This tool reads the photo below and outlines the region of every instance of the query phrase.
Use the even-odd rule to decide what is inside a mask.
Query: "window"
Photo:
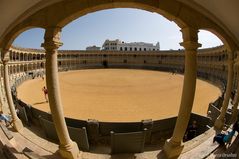
[[[137,50],[136,46],[134,50],[137,51]]]

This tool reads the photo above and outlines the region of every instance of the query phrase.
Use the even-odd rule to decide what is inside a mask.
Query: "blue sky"
[[[126,42],[147,42],[157,44],[155,43],[160,42],[161,50],[173,49],[177,49],[182,48],[179,44],[182,40],[182,36],[179,27],[173,22],[171,22],[158,14],[136,9],[109,9],[88,14],[79,18],[65,26],[62,30],[61,41],[63,42],[63,46],[59,49],[78,50],[78,49],[83,50],[88,46],[94,45],[101,46],[106,39],[118,39],[122,40]],[[32,48],[41,48],[40,46],[43,41],[44,33],[44,29],[35,28],[24,32],[18,36],[15,40],[13,44],[17,46]],[[199,31],[199,41],[202,45],[203,48],[211,47],[221,45],[222,43],[218,38],[211,33],[206,31]]]

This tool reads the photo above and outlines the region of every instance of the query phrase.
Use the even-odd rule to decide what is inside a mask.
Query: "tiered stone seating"
[[[25,130],[24,129],[26,128],[23,128],[23,134],[16,132],[12,131],[13,129],[11,126],[9,129],[5,127],[3,131],[3,129],[0,129],[0,159],[42,159],[46,158],[42,156],[51,156],[52,159],[61,159],[58,155],[45,150],[41,147],[40,146],[35,144],[30,140],[23,136],[21,135],[27,135]],[[8,134],[12,134],[10,135],[12,136],[9,140],[8,137],[4,131],[8,130],[7,131]],[[26,146],[31,148],[32,149],[30,153],[28,149],[24,149],[26,148]]]
[[[14,137],[13,136],[9,130],[8,130],[6,126],[1,123],[0,126],[7,138],[10,140]]]
[[[25,155],[30,159],[46,159],[46,158],[41,156],[34,152],[30,149],[26,147],[23,151],[24,155]]]
[[[17,159],[17,157],[11,152],[10,147],[9,147],[6,145],[4,145],[2,149],[3,153],[5,157],[5,158],[10,159]]]

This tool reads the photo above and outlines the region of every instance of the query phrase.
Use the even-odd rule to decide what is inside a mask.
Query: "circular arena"
[[[157,156],[167,139],[171,137],[174,131],[178,116],[180,111],[184,111],[188,108],[192,108],[188,115],[188,125],[196,121],[198,128],[196,136],[191,142],[184,139],[185,147],[182,153],[185,156],[189,156],[197,149],[193,149],[198,145],[205,147],[209,146],[208,150],[213,151],[217,145],[211,147],[207,141],[213,136],[213,125],[220,114],[220,109],[223,105],[223,99],[227,75],[227,71],[224,66],[228,58],[224,46],[214,48],[200,50],[197,56],[198,66],[196,74],[197,77],[195,85],[195,96],[192,107],[186,105],[192,97],[192,93],[183,93],[185,82],[185,65],[183,60],[184,56],[182,50],[174,51],[138,52],[99,51],[61,50],[58,54],[58,59],[59,93],[62,103],[63,121],[64,119],[70,137],[77,145],[80,151],[89,152],[92,159],[95,154],[107,158],[110,153],[136,153],[146,151],[139,156]],[[9,66],[11,91],[16,107],[19,111],[18,115],[21,120],[31,131],[24,130],[24,136],[29,140],[33,140],[31,132],[37,133],[39,137],[34,142],[42,148],[47,147],[51,152],[55,152],[57,148],[54,144],[59,142],[59,140],[53,114],[59,107],[50,107],[56,103],[50,100],[46,102],[42,88],[46,86],[50,87],[50,92],[54,91],[53,87],[54,83],[47,85],[47,80],[48,76],[45,70],[47,66],[43,50],[12,47],[10,54],[12,62]],[[220,61],[218,68],[218,63],[204,66],[204,62],[212,59]],[[227,124],[233,115],[228,111],[225,115]],[[18,60],[23,61],[27,59],[30,62],[23,62],[19,64]],[[133,150],[125,145],[132,144]],[[183,104],[181,98],[188,102]],[[43,144],[42,140],[47,140],[47,143]],[[49,99],[55,98],[48,94]],[[192,83],[189,80],[186,85]],[[194,141],[196,144],[189,144]],[[37,62],[32,62],[35,58]],[[202,155],[208,155],[208,152]],[[181,109],[182,105],[185,109]]]
[[[61,94],[63,103],[64,113],[66,117],[83,120],[94,119],[105,122],[136,122],[145,119],[159,120],[176,116],[179,110],[180,101],[182,89],[183,76],[179,74],[175,74],[168,72],[153,71],[149,70],[127,69],[88,69],[84,70],[63,72],[59,74],[60,86]],[[43,94],[42,88],[46,85],[44,80],[40,78],[25,82],[18,87],[18,98],[38,109],[46,112],[50,112],[49,103],[45,102],[45,98]],[[221,93],[219,88],[201,80],[197,80],[197,85],[194,104],[192,112],[198,114],[205,116],[207,115],[208,103],[215,101],[220,94]]]

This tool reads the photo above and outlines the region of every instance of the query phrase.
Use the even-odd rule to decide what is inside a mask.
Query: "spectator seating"
[[[4,133],[9,140],[10,140],[14,137],[13,136],[9,130],[8,130],[6,126],[1,123],[0,124],[0,125]]]
[[[17,159],[17,157],[10,151],[10,147],[9,147],[6,145],[4,145],[2,149],[3,155],[6,157],[4,158],[11,159]]]
[[[46,159],[46,158],[41,156],[34,152],[30,149],[26,147],[26,148],[23,149],[23,154],[29,158],[30,159]]]

